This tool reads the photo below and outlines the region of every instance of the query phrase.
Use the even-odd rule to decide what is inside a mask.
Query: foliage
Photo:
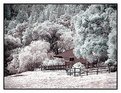
[[[102,61],[106,61],[107,57],[112,60],[117,61],[117,50],[116,43],[117,45],[116,19],[117,11],[116,13],[117,8],[117,4],[97,4],[99,5],[93,4],[41,4],[37,5],[33,4],[5,4],[4,7],[4,33],[5,33],[4,37],[5,43],[4,42],[5,50],[5,55],[4,59],[5,63],[5,70],[9,69],[9,72],[14,73],[18,70],[21,72],[29,70],[32,70],[42,63],[45,59],[46,58],[50,59],[49,55],[47,54],[51,53],[54,55],[70,49],[74,48],[73,52],[76,57],[82,57],[90,62],[96,61],[95,60],[98,56],[100,60],[101,59],[105,59]],[[18,53],[14,52],[18,47],[21,51],[20,54],[18,49]],[[56,63],[56,61],[51,59],[50,64],[54,62]],[[19,64],[19,67],[16,65]]]
[[[21,43],[19,38],[16,38],[10,35],[5,35],[5,41],[4,46],[5,44],[5,48],[6,52],[8,50],[14,49],[21,46]]]
[[[40,66],[43,60],[44,61],[46,57],[47,59],[47,53],[50,47],[49,43],[44,41],[38,40],[40,41],[33,41],[30,45],[25,47],[26,48],[23,48],[19,54],[19,61],[20,59],[19,66],[19,72],[27,71],[30,70],[34,70],[34,68],[36,68]]]
[[[19,10],[18,14],[16,18],[17,21],[21,23],[24,23],[22,22],[27,21],[28,17],[28,13],[27,15],[26,11],[22,10]]]
[[[58,32],[60,35],[60,39],[57,41],[58,49],[59,52],[62,52],[66,50],[72,49],[74,47],[73,40],[73,33],[70,29],[66,28],[62,29],[61,28]]]
[[[76,63],[71,67],[74,68],[78,68],[85,69],[85,67],[82,63],[78,62]]]
[[[8,70],[10,74],[16,74],[18,72],[19,64],[18,55],[16,54],[14,55],[13,56],[13,60],[8,64],[7,69]]]
[[[75,74],[70,72],[80,72],[81,70],[81,73],[86,72],[85,71],[85,67],[82,63],[78,62],[76,63],[72,66],[73,67],[67,70],[67,74],[71,73],[72,74],[74,75]],[[80,73],[76,73],[76,75],[79,75]]]
[[[112,65],[116,65],[116,61],[111,59],[109,59],[106,61],[105,62],[108,66],[109,64]]]
[[[64,61],[60,60],[62,59],[56,58],[52,60],[51,58],[51,60],[47,58],[47,59],[44,60],[42,64],[44,66],[49,66],[60,65],[64,65]]]
[[[117,60],[117,30],[116,25],[117,27],[116,22],[116,12],[112,12],[110,15],[110,25],[112,29],[111,28],[111,32],[108,36],[108,38],[109,38],[107,43],[108,47],[108,51],[107,49],[109,60],[113,60],[114,65]],[[109,62],[110,64],[110,61]]]
[[[109,21],[112,20],[112,17],[109,17],[111,14],[115,12],[112,8],[105,8],[105,6],[103,5],[91,5],[86,11],[82,11],[78,14],[75,17],[75,22],[74,20],[76,33],[75,35],[74,42],[75,46],[74,53],[77,57],[84,57],[82,58],[89,60],[87,61],[92,62],[93,59],[91,59],[95,56],[99,57],[99,58],[103,56],[104,57],[108,56],[107,55],[107,53],[108,45],[107,47],[108,38],[107,38],[111,30],[110,23]],[[92,54],[95,53],[96,55]]]

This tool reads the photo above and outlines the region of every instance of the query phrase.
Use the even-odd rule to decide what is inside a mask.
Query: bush
[[[9,74],[16,74],[18,72],[18,68],[19,68],[19,59],[18,60],[19,52],[20,52],[21,48],[17,48],[10,51],[10,54],[9,57],[7,58],[7,63],[6,63],[7,65],[5,67],[7,69],[6,71],[7,71],[6,75],[9,75]],[[8,71],[7,70],[8,70]]]
[[[7,69],[9,72],[9,74],[16,74],[18,71],[19,63],[18,59],[18,55],[16,54],[14,55],[13,56],[13,60],[9,63],[8,64]]]
[[[105,62],[106,65],[110,67],[110,71],[113,72],[117,71],[117,62],[115,60],[109,59]]]
[[[113,72],[117,71],[117,65],[114,65],[110,67],[110,71]]]
[[[72,67],[73,71],[74,69],[75,68],[80,68],[82,72],[85,70],[85,67],[82,63],[79,62],[75,63]],[[75,70],[78,71],[80,69]]]
[[[67,73],[69,76],[69,74],[73,75],[75,74],[71,72],[74,72],[74,68],[76,72],[80,72],[81,71],[82,74],[85,70],[85,67],[82,63],[78,62],[74,64],[71,69],[67,69]],[[79,75],[81,73],[76,73],[76,75]],[[75,69],[76,68],[78,69]],[[81,69],[82,70],[80,70],[80,69]]]
[[[33,56],[28,52],[24,53],[19,54],[20,63],[19,64],[19,71],[17,72],[23,72],[34,69],[32,67],[33,57],[32,59]],[[31,69],[30,70],[30,68],[31,68]]]
[[[7,69],[9,72],[9,74],[15,74],[19,71],[15,68],[15,65],[13,64],[9,64],[11,65],[8,65]]]
[[[49,66],[60,65],[64,65],[64,63],[61,59],[57,58],[56,58],[53,60],[51,60],[47,58],[47,59],[44,60],[42,64],[44,66]]]
[[[107,59],[109,60],[105,61],[105,64],[110,65],[115,65],[116,63],[116,61],[111,59]]]
[[[16,38],[11,35],[5,35],[5,44],[4,42],[5,48],[5,52],[7,50],[11,50],[21,46],[21,43],[19,38]]]
[[[49,43],[44,41],[38,40],[40,41],[33,41],[30,45],[25,47],[26,48],[23,48],[19,54],[19,58],[20,62],[19,63],[19,72],[29,71],[33,71],[34,69],[39,67],[41,65],[43,60],[45,60],[46,57],[47,59],[47,53],[49,49]]]
[[[71,67],[74,68],[78,68],[85,69],[85,67],[82,63],[78,62],[76,63]]]

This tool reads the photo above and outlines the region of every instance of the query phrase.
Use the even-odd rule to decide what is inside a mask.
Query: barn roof
[[[73,53],[73,49],[69,49],[71,50],[68,50],[64,52],[54,56],[55,57],[64,58],[68,58],[75,57]]]
[[[80,59],[76,58],[76,57],[73,53],[73,49],[69,49],[71,50],[68,50],[64,52],[54,56],[55,57],[67,59],[72,58],[74,58],[75,62],[79,62],[84,63],[88,61],[82,58],[78,58]]]

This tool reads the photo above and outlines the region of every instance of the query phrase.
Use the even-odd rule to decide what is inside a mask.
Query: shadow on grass
[[[28,75],[17,74],[11,77],[18,77],[22,76],[26,76]]]

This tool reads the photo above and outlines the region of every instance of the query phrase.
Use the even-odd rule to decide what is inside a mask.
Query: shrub
[[[7,50],[11,50],[21,46],[21,43],[19,38],[16,38],[11,35],[5,35],[5,44],[4,42],[5,48],[5,52]]]
[[[18,55],[16,54],[14,55],[13,56],[13,60],[9,63],[8,64],[7,69],[9,72],[9,74],[14,74],[18,72],[19,63],[18,59]]]
[[[71,67],[74,68],[78,68],[85,69],[85,67],[82,63],[78,62],[76,63]]]
[[[111,59],[107,59],[109,60],[105,61],[105,64],[109,65],[113,65],[116,64],[116,61]]]
[[[74,64],[71,69],[67,69],[67,73],[69,76],[69,74],[73,75],[75,74],[70,72],[74,72],[74,68],[76,72],[80,72],[81,71],[82,74],[85,70],[85,67],[82,63],[78,62]],[[79,75],[81,73],[76,73],[76,75]],[[76,68],[78,69],[75,69]],[[80,70],[80,69],[81,69],[82,70]]]
[[[56,58],[53,60],[51,60],[47,58],[47,60],[46,58],[43,62],[43,66],[49,66],[60,65],[64,65],[64,63],[61,59],[57,58]]]
[[[25,47],[26,48],[23,48],[19,54],[19,61],[20,59],[19,66],[19,72],[30,71],[34,70],[34,69],[39,67],[41,64],[43,60],[45,60],[46,57],[47,59],[47,53],[49,49],[49,43],[44,41],[38,40],[40,41],[33,41],[30,45]]]
[[[32,60],[32,56],[30,52],[28,52],[24,53],[26,52],[19,54],[19,61],[20,59],[19,67],[19,71],[17,72],[22,72],[30,70],[31,66],[30,64],[32,64],[33,58]],[[32,69],[31,68],[31,70],[32,70]]]
[[[109,59],[106,61],[105,60],[105,64],[109,66],[110,66],[110,71],[113,72],[117,71],[117,62],[115,60]]]

